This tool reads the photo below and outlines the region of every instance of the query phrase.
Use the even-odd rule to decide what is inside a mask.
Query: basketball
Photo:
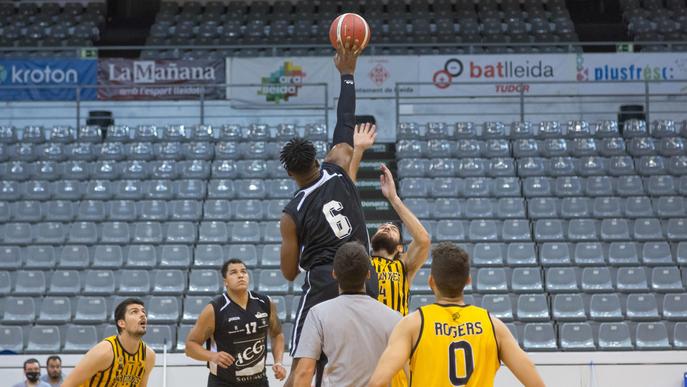
[[[362,49],[366,47],[370,39],[370,29],[368,24],[362,16],[354,13],[345,13],[334,19],[330,27],[329,36],[332,47],[337,48],[339,42],[344,42],[350,36],[353,42],[357,39]]]

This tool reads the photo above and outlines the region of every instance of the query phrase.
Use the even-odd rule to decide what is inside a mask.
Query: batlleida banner
[[[96,86],[96,78],[97,61],[93,60],[0,60],[0,100],[7,101],[64,101],[76,99],[76,85]],[[81,89],[79,95],[80,100],[93,100],[97,97],[95,87]]]
[[[224,88],[216,86],[225,83],[225,77],[224,60],[146,60],[109,59],[99,61],[98,70],[98,100],[197,100],[202,96],[206,99],[224,99]]]

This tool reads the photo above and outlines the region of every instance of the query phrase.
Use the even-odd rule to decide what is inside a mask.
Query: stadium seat
[[[687,320],[687,293],[678,293],[676,294],[666,294],[664,297],[662,307],[662,313],[663,317],[667,320],[672,320],[683,321]]]
[[[10,324],[29,325],[33,323],[36,318],[36,312],[37,306],[35,303],[33,298],[29,297],[9,297],[4,300],[4,305],[3,324]]]
[[[509,243],[507,247],[506,256],[506,264],[510,266],[528,266],[537,264],[537,257],[535,253],[534,243],[521,243]]]
[[[601,350],[609,350],[613,351],[634,349],[634,346],[631,337],[629,326],[624,322],[605,322],[600,324],[598,331],[598,348]]]
[[[481,301],[481,307],[489,311],[490,314],[499,319],[505,322],[513,321],[513,307],[511,299],[508,295],[485,295]]]
[[[15,282],[13,294],[19,296],[35,296],[42,295],[46,290],[46,279],[45,272],[41,271],[22,271],[17,271],[14,281]]]
[[[558,321],[585,321],[587,318],[587,314],[585,308],[585,303],[581,294],[556,294],[553,299],[552,308],[552,314],[554,319]]]
[[[639,322],[636,327],[636,331],[635,335],[636,339],[636,348],[639,350],[654,350],[671,349],[671,345],[669,344],[667,328],[663,322]]]
[[[21,353],[24,348],[24,337],[22,327],[18,326],[10,326],[2,325],[0,328],[0,349],[4,351],[9,351],[17,353]]]
[[[579,291],[577,273],[574,267],[558,267],[554,268],[548,268],[546,272],[546,290],[551,293],[570,292],[575,292]]]
[[[177,297],[171,296],[153,296],[146,302],[146,309],[148,321],[153,324],[166,323],[176,323],[178,320],[181,313],[181,305],[180,305]]]
[[[516,311],[517,319],[521,321],[548,321],[550,318],[550,313],[547,299],[545,294],[523,294],[518,297]]]
[[[97,245],[93,253],[93,260],[92,267],[99,269],[115,269],[121,267],[124,263],[122,249],[119,245]]]
[[[192,258],[192,253],[189,245],[162,245],[160,254],[161,258],[160,262],[160,266],[167,268],[176,268],[185,269],[190,266]]]
[[[222,285],[221,279],[216,269],[214,270],[191,270],[189,278],[188,294],[193,295],[203,295],[201,294],[215,295],[221,291]]]
[[[508,285],[505,270],[500,268],[480,268],[477,273],[476,282],[476,290],[483,293],[487,292],[490,293],[500,293],[508,291]]]
[[[524,329],[523,338],[522,340],[524,349],[530,351],[552,351],[557,349],[557,342],[554,328],[552,323],[530,323],[525,325]]]
[[[570,245],[568,243],[560,242],[546,242],[539,245],[539,260],[543,266],[564,266],[572,264],[570,249]]]
[[[617,274],[617,289],[622,292],[644,292],[648,290],[648,285],[647,276],[644,268],[640,267],[623,267],[618,269]]]
[[[146,335],[146,344],[150,346],[150,348],[157,352],[164,352],[166,346],[166,351],[172,351],[176,342],[176,329],[166,325],[148,325]]]
[[[513,269],[511,275],[511,289],[516,293],[534,293],[543,291],[543,286],[541,278],[541,274],[539,268],[518,267]]]
[[[575,244],[573,252],[573,262],[579,266],[601,266],[605,265],[606,259],[603,245],[598,242],[582,242]]]
[[[613,284],[609,268],[605,267],[588,267],[583,269],[581,279],[581,286],[583,291],[588,292],[606,292],[615,290]]]
[[[65,339],[63,351],[69,353],[84,353],[97,344],[98,340],[96,329],[97,328],[93,326],[71,325],[67,325],[65,332]]]
[[[651,289],[657,292],[680,292],[684,290],[684,287],[681,280],[680,270],[676,267],[672,266],[666,267],[656,267],[651,270]]]
[[[559,332],[561,349],[563,350],[576,351],[574,350],[583,351],[595,350],[596,348],[593,335],[593,330],[590,324],[586,322],[582,322],[580,323],[565,323],[560,325]]]
[[[185,291],[187,282],[186,274],[180,270],[175,270],[157,270],[154,275],[153,282],[153,294],[160,295],[180,295]]]
[[[118,277],[117,294],[122,295],[146,295],[150,294],[151,284],[148,270],[120,270],[118,273]]]
[[[55,326],[37,325],[29,328],[28,341],[25,352],[28,353],[57,353],[61,347],[61,339],[60,330]]]
[[[77,324],[88,324],[101,323],[107,321],[107,318],[110,312],[107,309],[107,303],[103,297],[87,297],[81,296],[76,299],[76,304],[73,322]]]
[[[87,270],[84,275],[83,295],[111,295],[115,293],[115,279],[114,273],[110,270]]]

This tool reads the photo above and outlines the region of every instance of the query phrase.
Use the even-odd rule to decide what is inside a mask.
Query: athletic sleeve
[[[355,127],[355,108],[356,102],[354,78],[352,74],[341,75],[341,85],[339,98],[337,106],[337,120],[333,135],[333,146],[339,143],[346,143],[353,147],[353,131]]]
[[[313,308],[309,312],[306,318],[301,334],[297,349],[294,358],[308,358],[317,360],[320,358],[322,351],[322,344],[324,339],[323,335],[322,322],[318,316],[317,309]]]

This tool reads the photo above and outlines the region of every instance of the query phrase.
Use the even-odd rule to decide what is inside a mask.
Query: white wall
[[[683,375],[687,370],[687,351],[663,351],[659,352],[596,352],[564,353],[530,353],[547,385],[553,387],[683,387]],[[207,369],[201,364],[187,358],[182,354],[168,354],[166,385],[163,384],[163,356],[158,354],[156,368],[151,376],[149,387],[177,387],[206,386]],[[19,355],[15,356],[0,356],[0,380],[6,381],[3,386],[12,384],[21,380],[23,361],[29,357],[36,357],[43,365],[48,355]],[[497,375],[495,386],[500,387],[521,386],[506,367],[502,367]],[[63,363],[67,373],[78,360],[80,355],[63,355]],[[270,386],[283,386],[272,378],[270,382]],[[288,360],[284,362],[290,364]]]

